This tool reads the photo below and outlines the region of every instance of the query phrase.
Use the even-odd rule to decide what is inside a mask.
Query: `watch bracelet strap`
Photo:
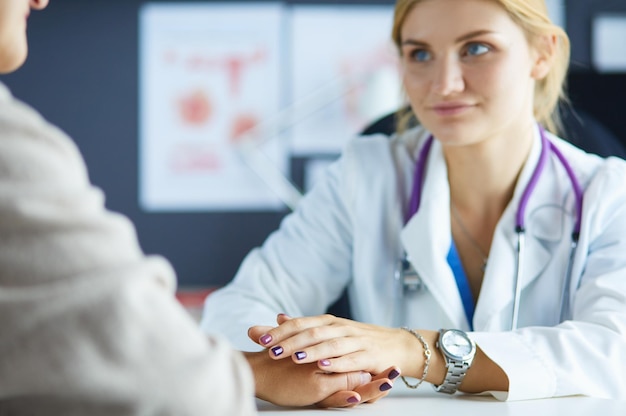
[[[435,391],[443,393],[452,394],[456,393],[462,382],[469,368],[470,363],[464,362],[465,363],[456,364],[450,363],[447,367],[447,371],[445,379],[443,383],[439,385],[432,385]]]

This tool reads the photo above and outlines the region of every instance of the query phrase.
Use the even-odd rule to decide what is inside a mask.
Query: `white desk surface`
[[[509,402],[500,402],[489,396],[477,396],[458,394],[452,396],[436,393],[426,384],[417,391],[410,390],[396,382],[391,394],[372,404],[362,404],[353,408],[341,409],[319,409],[314,407],[300,408],[289,408],[279,407],[257,399],[257,405],[260,416],[320,416],[335,412],[349,412],[357,416],[368,416],[372,415],[383,416],[415,415],[426,416],[452,415],[475,416],[586,416],[594,415],[607,416],[626,416],[626,391],[624,400],[607,400],[579,396],[536,400]]]

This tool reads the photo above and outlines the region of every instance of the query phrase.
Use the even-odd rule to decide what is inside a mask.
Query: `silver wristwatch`
[[[476,351],[476,345],[465,332],[455,329],[449,329],[447,330],[441,329],[438,340],[436,345],[442,353],[446,362],[447,372],[444,381],[441,385],[433,385],[436,391],[444,393],[453,394],[457,391],[473,361]]]

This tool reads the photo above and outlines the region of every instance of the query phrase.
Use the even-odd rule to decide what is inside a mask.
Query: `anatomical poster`
[[[284,9],[280,3],[208,3],[149,3],[140,9],[140,117],[139,124],[140,202],[143,209],[150,211],[217,211],[282,209],[283,203],[266,178],[281,175],[287,167],[287,144],[281,139],[272,123],[265,123],[280,111],[282,85],[281,51],[283,47]]]

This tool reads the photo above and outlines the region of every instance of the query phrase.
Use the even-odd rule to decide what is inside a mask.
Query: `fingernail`
[[[284,351],[284,349],[280,346],[275,346],[277,347],[273,347],[271,350],[274,355],[274,356],[278,356],[282,354]]]
[[[291,319],[292,318],[288,315],[284,313],[281,313],[277,316],[282,317],[287,319]]]
[[[388,376],[388,378],[393,380],[393,379],[397,378],[400,374],[396,369],[392,369],[394,370],[391,370]]]
[[[324,367],[330,366],[331,363],[330,362],[328,359],[322,359],[324,360],[320,360],[319,363],[322,366],[326,366]]]
[[[269,334],[265,334],[261,336],[260,339],[261,344],[265,345],[269,344],[272,340],[272,336]]]
[[[390,390],[392,387],[392,385],[386,382],[382,384],[379,389],[384,392],[385,391]]]
[[[299,351],[301,352],[296,352],[295,355],[296,359],[301,360],[307,357],[307,354],[305,352]]]
[[[359,400],[356,396],[352,396],[347,399],[347,402],[351,404],[355,404],[359,402]]]

